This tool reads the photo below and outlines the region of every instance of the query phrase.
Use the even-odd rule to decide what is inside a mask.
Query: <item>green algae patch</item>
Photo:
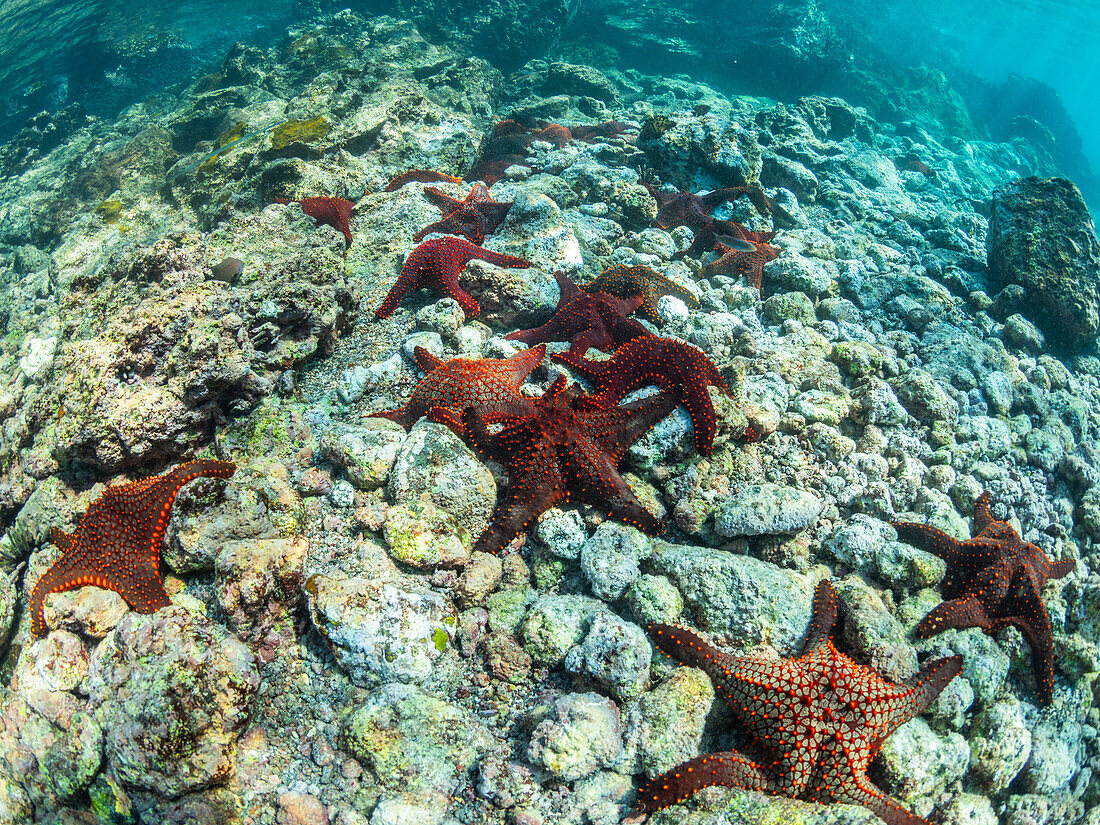
[[[415,686],[392,682],[372,693],[362,705],[347,715],[344,725],[344,744],[374,775],[379,785],[387,791],[418,794],[448,794],[458,779],[468,773],[493,744],[493,740],[481,721],[466,710],[424,693]]]
[[[114,224],[118,222],[122,207],[121,201],[115,200],[105,200],[95,207],[94,211],[102,219],[105,224]]]
[[[472,538],[469,532],[457,522],[451,514],[428,501],[413,501],[406,504],[395,505],[389,509],[383,529],[383,534],[392,558],[417,569],[454,568],[464,567],[470,560]]]
[[[329,133],[330,125],[322,115],[308,120],[293,119],[287,121],[274,129],[271,136],[272,149],[280,150],[293,143],[301,143],[310,144],[322,139]]]

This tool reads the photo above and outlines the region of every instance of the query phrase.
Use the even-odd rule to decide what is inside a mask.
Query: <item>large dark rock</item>
[[[580,8],[580,0],[550,0],[544,3],[525,0],[403,0],[396,2],[375,0],[367,7],[384,14],[394,14],[412,20],[426,39],[437,45],[445,44],[486,59],[503,72],[515,71],[530,59],[544,57]]]
[[[1092,342],[1100,329],[1100,242],[1080,191],[1071,181],[1061,178],[1027,177],[1002,186],[994,192],[987,244],[988,264],[991,276],[1002,286],[1017,284],[1028,292],[1021,311],[1045,333],[1051,344],[1068,349],[1076,349]]]

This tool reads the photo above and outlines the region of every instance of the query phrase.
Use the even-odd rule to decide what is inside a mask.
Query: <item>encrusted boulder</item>
[[[1026,290],[1027,298],[1021,310],[1039,327],[1051,343],[1066,349],[1078,349],[1092,341],[1100,330],[1100,242],[1080,191],[1071,181],[1061,178],[1027,177],[1004,185],[994,192],[988,233],[987,252],[990,274],[1002,286],[1017,284]]]
[[[173,798],[225,781],[234,772],[233,745],[251,718],[251,701],[260,686],[255,658],[244,645],[212,622],[177,605],[149,614],[129,613],[94,651],[88,669],[87,688],[95,720],[103,729],[105,756],[110,769],[123,785]]]

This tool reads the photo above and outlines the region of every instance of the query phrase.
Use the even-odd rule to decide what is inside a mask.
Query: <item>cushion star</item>
[[[714,190],[702,196],[687,192],[665,192],[642,180],[643,185],[658,204],[658,213],[654,222],[659,228],[668,229],[683,225],[698,232],[710,230],[715,219],[709,213],[720,204],[747,196],[759,212],[765,216],[773,213],[779,206],[768,197],[758,185],[731,187]]]
[[[530,414],[506,422],[498,434],[489,433],[484,417],[474,408],[467,408],[460,418],[437,406],[429,414],[431,420],[445,424],[466,437],[483,457],[493,458],[506,467],[509,480],[507,491],[499,498],[490,525],[478,539],[473,550],[499,553],[551,506],[570,501],[586,502],[612,518],[655,536],[661,530],[661,522],[643,507],[617,469],[628,448],[674,408],[675,400],[663,392],[622,406],[606,407],[583,395],[576,386],[567,386],[565,376],[560,375],[542,397],[534,401]]]
[[[900,726],[926,709],[963,666],[960,655],[933,660],[916,675],[902,683],[885,682],[873,669],[858,664],[836,649],[830,636],[838,615],[835,594],[828,581],[821,581],[815,590],[813,618],[801,657],[777,659],[758,654],[735,656],[720,651],[688,629],[662,624],[650,625],[649,632],[658,648],[684,664],[704,670],[714,683],[716,694],[724,700],[754,740],[749,753],[729,751],[704,755],[690,760],[648,782],[639,790],[636,812],[650,812],[681,802],[703,787],[719,785],[791,797],[809,802],[858,804],[870,809],[888,825],[929,825],[879,790],[867,776],[867,768],[885,740]]]
[[[501,267],[524,268],[531,266],[530,262],[520,258],[487,250],[467,240],[451,236],[443,236],[423,242],[410,253],[396,282],[374,315],[375,319],[387,318],[407,295],[421,287],[434,288],[455,299],[461,306],[467,318],[476,317],[480,312],[480,306],[475,299],[459,286],[459,276],[469,261],[476,258]]]
[[[398,422],[407,430],[433,407],[441,407],[457,417],[468,406],[478,410],[487,424],[499,423],[509,417],[530,413],[531,399],[521,394],[519,390],[523,382],[545,357],[545,345],[516,353],[508,359],[475,359],[455,358],[445,362],[418,345],[414,351],[414,359],[427,376],[419,382],[405,406],[371,414]]]
[[[280,198],[274,199],[274,203],[283,204],[298,203],[305,214],[315,219],[315,225],[327,224],[338,230],[344,235],[346,248],[352,246],[352,234],[350,228],[350,221],[351,213],[355,208],[355,204],[343,198],[319,197],[312,197],[299,200],[289,200]]]
[[[412,237],[418,242],[431,233],[440,233],[463,235],[477,245],[502,222],[514,202],[497,202],[491,199],[485,184],[479,181],[474,183],[468,195],[462,201],[434,188],[426,188],[423,193],[445,214],[442,219],[420,230]]]
[[[743,276],[750,285],[759,290],[762,286],[763,265],[779,257],[781,249],[766,243],[756,243],[751,240],[730,238],[726,236],[717,236],[714,247],[715,251],[719,254],[719,258],[703,267],[700,273],[706,277],[715,274],[722,274],[736,276]]]
[[[700,350],[680,340],[649,335],[632,339],[620,347],[607,361],[594,361],[567,353],[555,354],[552,358],[573,368],[590,382],[599,402],[613,406],[629,393],[644,386],[653,385],[668,391],[685,405],[693,424],[696,450],[703,455],[709,455],[713,448],[713,441],[717,428],[716,415],[706,387],[713,384],[729,396],[729,389],[714,363]]]
[[[662,322],[657,310],[657,302],[662,295],[674,295],[693,307],[698,306],[698,300],[692,292],[683,286],[645,266],[628,266],[621,264],[605,270],[591,283],[584,289],[588,292],[603,292],[623,298],[642,296],[642,301],[638,311],[641,316],[652,323],[657,324]]]
[[[582,292],[564,272],[555,272],[554,276],[558,284],[560,296],[554,315],[545,323],[538,327],[514,332],[504,336],[508,340],[518,340],[529,345],[554,341],[568,341],[571,345],[569,352],[580,357],[590,348],[612,350],[631,338],[650,334],[640,322],[626,317],[642,304],[643,298],[638,295],[625,300],[603,292]]]
[[[991,634],[1009,625],[1018,627],[1031,646],[1040,703],[1047,705],[1052,701],[1054,682],[1054,653],[1050,620],[1041,598],[1042,587],[1048,580],[1061,578],[1076,569],[1076,562],[1070,559],[1052,562],[1038,545],[1023,541],[1009,523],[993,518],[990,508],[991,498],[987,492],[977,498],[974,509],[974,537],[961,541],[929,525],[903,522],[894,524],[899,539],[945,559],[947,568],[942,587],[946,600],[935,608],[916,626],[917,638],[928,638],[947,629],[977,627]]]
[[[170,604],[159,574],[160,552],[173,502],[180,489],[191,480],[200,477],[229,478],[237,469],[231,461],[195,460],[181,465],[162,475],[122,485],[108,487],[89,507],[72,534],[54,527],[49,539],[61,549],[62,555],[39,579],[28,598],[28,608],[31,614],[33,636],[45,635],[44,604],[46,595],[92,585],[116,591],[138,612],[150,613]]]

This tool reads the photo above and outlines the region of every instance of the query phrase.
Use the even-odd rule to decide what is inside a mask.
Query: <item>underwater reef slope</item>
[[[219,69],[178,94],[149,98],[108,121],[70,110],[34,118],[0,155],[0,685],[0,822],[611,825],[647,814],[651,823],[1094,823],[1100,615],[1100,402],[1094,233],[1078,193],[1039,144],[954,137],[877,118],[838,96],[730,96],[692,78],[588,66],[551,51],[506,75],[483,59],[427,40],[412,21],[339,12],[305,22],[267,49],[231,45]],[[716,772],[686,780],[674,774],[684,764]],[[778,757],[752,739],[791,743]],[[159,476],[186,483],[156,497]]]

